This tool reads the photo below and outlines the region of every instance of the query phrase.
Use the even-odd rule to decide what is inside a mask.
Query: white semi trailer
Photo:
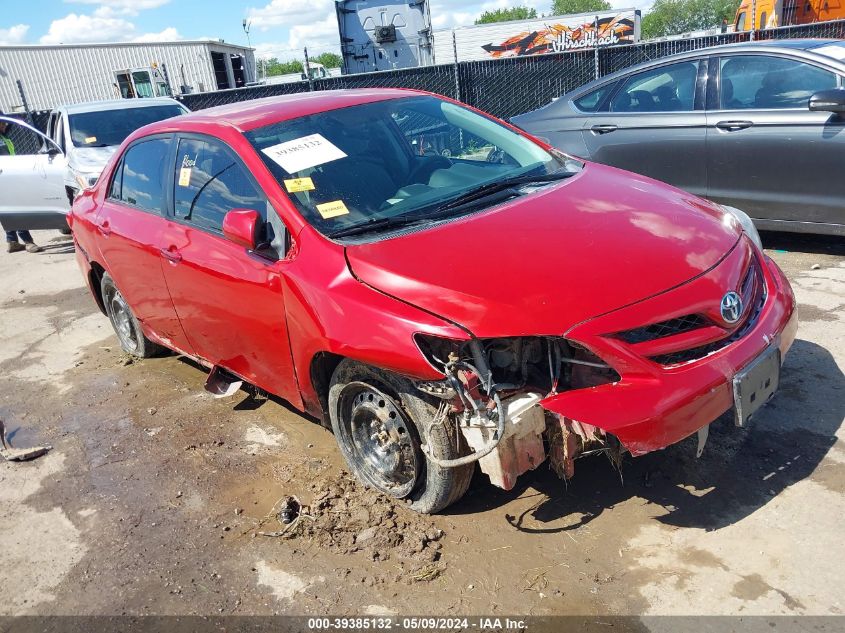
[[[430,65],[434,63],[433,54],[431,18],[428,0],[337,0],[335,4],[339,28],[340,46],[344,62],[343,74],[350,74]]]

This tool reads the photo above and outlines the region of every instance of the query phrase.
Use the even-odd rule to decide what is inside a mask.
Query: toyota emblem
[[[743,305],[742,298],[735,292],[732,291],[725,294],[721,300],[720,309],[721,315],[724,321],[728,324],[734,324],[739,320],[743,312]]]

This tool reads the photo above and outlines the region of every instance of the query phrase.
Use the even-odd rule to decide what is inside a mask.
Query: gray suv
[[[658,179],[698,195],[743,209],[764,229],[845,235],[845,177],[841,174],[845,152],[845,40],[790,40],[747,43],[715,47],[662,58],[619,71],[583,86],[540,109],[513,118],[511,122],[567,152]]]

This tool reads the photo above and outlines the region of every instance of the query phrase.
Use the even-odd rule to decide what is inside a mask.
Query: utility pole
[[[251,42],[249,34],[250,32],[251,25],[251,21],[250,21],[245,18],[244,18],[242,23],[243,29],[247,37],[248,43],[248,45],[251,49]]]
[[[247,38],[249,48],[252,48],[251,43],[250,36],[251,20],[244,18],[242,22],[242,26]],[[258,81],[258,75],[256,63],[253,56],[253,81]]]

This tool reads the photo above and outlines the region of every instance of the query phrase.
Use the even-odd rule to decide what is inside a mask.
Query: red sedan
[[[331,426],[349,466],[365,482],[423,512],[437,512],[464,495],[477,462],[493,483],[509,490],[519,475],[548,461],[562,477],[573,475],[575,458],[590,451],[642,455],[697,433],[702,449],[710,422],[732,407],[741,426],[771,397],[796,329],[793,294],[784,275],[764,253],[749,217],[647,178],[569,157],[503,122],[445,98],[407,90],[351,90],[257,100],[199,112],[144,127],[125,141],[99,179],[73,206],[71,221],[80,265],[98,305],[111,320],[124,351],[145,358],[167,348],[195,359],[210,369],[208,387],[222,393],[244,382],[279,396]]]

